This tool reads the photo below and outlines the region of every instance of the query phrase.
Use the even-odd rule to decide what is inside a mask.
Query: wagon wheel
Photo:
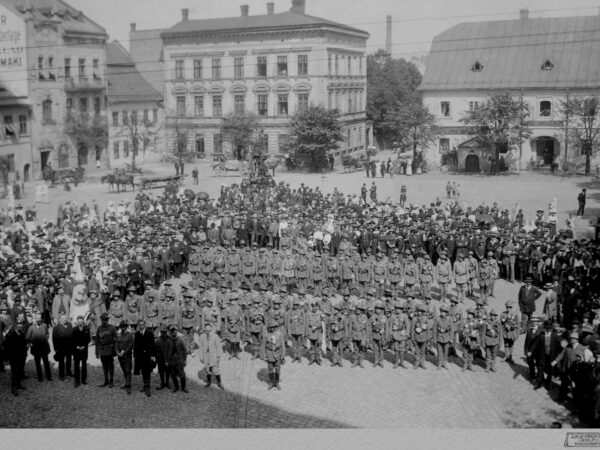
[[[216,175],[220,177],[224,176],[226,172],[223,164],[220,164],[214,167],[214,168]]]

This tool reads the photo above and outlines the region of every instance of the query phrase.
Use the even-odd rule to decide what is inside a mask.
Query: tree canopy
[[[106,148],[108,144],[108,123],[106,117],[98,114],[91,115],[82,113],[81,114],[71,113],[66,116],[64,123],[64,133],[72,139],[79,150],[83,148],[87,150],[98,148]]]
[[[587,176],[590,172],[590,159],[594,149],[600,144],[600,98],[596,95],[591,95],[584,97],[572,97],[562,102],[561,109],[563,114],[569,123],[569,136],[579,147],[582,153],[586,158],[585,173]]]
[[[221,134],[230,141],[235,153],[239,147],[246,151],[254,144],[257,137],[258,119],[258,115],[252,112],[246,112],[242,114],[231,113],[224,118],[221,125]],[[242,157],[241,153],[238,157]]]

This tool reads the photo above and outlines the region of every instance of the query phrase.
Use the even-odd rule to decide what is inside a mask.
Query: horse
[[[117,192],[120,192],[120,188],[122,185],[125,193],[127,189],[127,185],[131,185],[133,190],[135,190],[134,179],[133,175],[109,174],[101,177],[101,182],[103,185],[106,181],[109,185],[109,191],[113,192],[113,186],[117,186]]]

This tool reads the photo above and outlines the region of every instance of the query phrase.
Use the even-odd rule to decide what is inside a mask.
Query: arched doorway
[[[470,173],[479,173],[480,171],[480,165],[479,156],[478,156],[474,154],[470,154],[466,156],[465,161],[465,172]]]
[[[536,167],[544,166],[548,166],[552,164],[558,156],[560,152],[560,144],[554,137],[546,136],[540,136],[532,141],[532,147],[536,160]]]
[[[31,177],[30,171],[31,165],[29,164],[25,164],[23,170],[23,181],[25,182],[29,182],[30,180],[30,175]]]

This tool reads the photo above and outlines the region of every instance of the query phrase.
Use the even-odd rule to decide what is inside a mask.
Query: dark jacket
[[[536,311],[536,306],[535,301],[540,297],[541,293],[538,289],[533,286],[532,285],[527,292],[526,286],[522,286],[519,291],[518,297],[519,305],[521,312],[526,313],[531,313]]]
[[[90,343],[91,339],[90,331],[88,326],[84,325],[81,330],[76,325],[73,329],[72,339],[73,347],[73,351],[78,353],[80,355],[87,355],[89,343]],[[83,347],[83,350],[77,350],[77,347]]]
[[[29,327],[27,331],[26,339],[31,344],[30,350],[32,355],[37,356],[41,356],[50,354],[50,347],[48,339],[49,335],[47,325],[42,323],[41,325],[34,324]]]
[[[166,352],[165,357],[165,361],[169,366],[182,368],[186,366],[187,351],[184,343],[179,337],[175,338],[170,338],[167,342],[165,348]]]
[[[562,349],[559,335],[550,331],[543,330],[537,334],[530,348],[532,355],[539,365],[543,365],[548,358],[552,361],[561,353]],[[549,353],[546,355],[546,334],[550,332],[550,338]]]
[[[154,333],[150,329],[146,328],[143,334],[139,331],[136,332],[134,338],[134,354],[135,362],[134,373],[139,373],[139,371],[152,371],[153,368],[151,358],[153,358],[156,354]]]
[[[12,364],[24,364],[27,357],[27,342],[25,332],[17,333],[16,329],[11,329],[6,336],[4,343],[4,348],[8,355],[9,362]]]
[[[112,325],[108,324],[106,325],[100,325],[97,330],[96,335],[96,354],[101,357],[104,356],[116,356],[116,345],[117,335],[116,328]]]
[[[73,350],[73,342],[72,338],[73,332],[73,328],[72,324],[67,322],[67,325],[58,324],[53,327],[52,340],[54,349],[57,354],[71,354]]]

